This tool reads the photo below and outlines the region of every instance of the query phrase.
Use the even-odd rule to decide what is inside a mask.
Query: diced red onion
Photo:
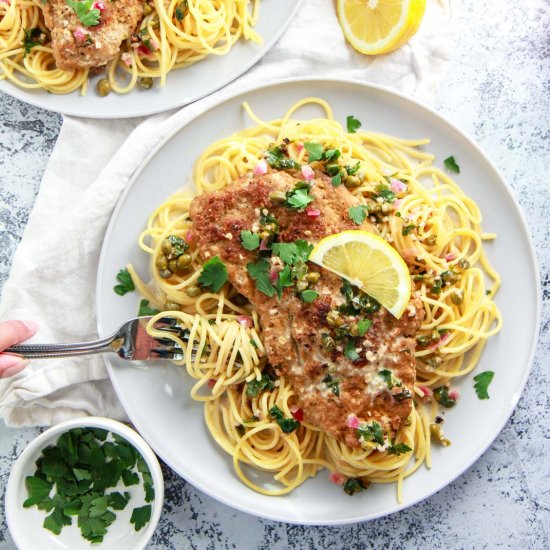
[[[214,379],[209,379],[207,383],[207,385],[209,388],[213,388],[215,386],[216,382],[216,380]]]
[[[310,207],[309,206],[306,210],[306,212],[307,216],[312,217],[314,218],[319,216],[321,212],[320,211],[320,210]]]
[[[399,194],[406,192],[408,186],[399,180],[394,178],[390,178],[390,188],[394,193]]]
[[[143,44],[142,44],[137,47],[137,52],[143,55],[151,55],[152,52]]]
[[[419,386],[420,391],[422,392],[424,397],[428,397],[432,395],[432,392],[430,388],[423,386]]]
[[[450,398],[456,401],[460,398],[460,391],[456,388],[449,391],[448,394]]]
[[[274,283],[277,281],[278,277],[278,273],[275,269],[271,269],[269,275],[270,280],[273,284]]]
[[[192,241],[192,231],[190,230],[188,230],[185,236],[185,240],[187,243],[191,243]]]
[[[435,349],[441,345],[450,337],[450,333],[446,333],[442,335],[441,334],[440,340],[436,342],[428,347],[431,349]]]
[[[240,315],[237,319],[238,323],[242,326],[248,328],[252,328],[253,326],[253,321],[251,317],[249,316],[244,315]]]
[[[453,253],[448,253],[445,257],[446,261],[449,262],[454,260],[455,258],[456,260],[456,255]]]
[[[269,245],[268,247],[267,241],[266,239],[262,239],[260,242],[260,251],[264,251],[269,250]]]
[[[297,143],[296,146],[297,151],[300,152],[303,150],[304,146],[302,143]]]
[[[304,418],[304,414],[302,409],[299,408],[295,410],[292,410],[295,408],[293,407],[289,410],[291,410],[291,413],[294,419],[300,422],[302,422]]]
[[[358,418],[355,415],[351,414],[347,417],[346,425],[351,428],[355,429],[359,427],[360,423]]]
[[[93,9],[97,9],[101,12],[105,10],[106,8],[105,3],[102,1],[98,1],[100,2],[95,2],[92,7]]]
[[[401,199],[396,199],[392,204],[393,209],[396,211],[398,211],[400,208],[402,204],[403,200]]]
[[[344,475],[336,472],[331,472],[329,476],[329,478],[330,482],[335,484],[338,485],[343,485],[346,479]]]
[[[314,179],[315,174],[313,169],[308,165],[303,165],[301,168],[302,175],[306,181],[310,181]]]
[[[255,174],[253,175],[263,175],[267,173],[267,162],[264,160],[260,160],[254,169],[253,173]]]
[[[402,251],[402,255],[406,262],[407,261],[414,261],[415,259],[419,254],[418,250],[413,247],[409,247],[411,248],[407,248]]]
[[[76,27],[74,31],[73,32],[74,37],[78,40],[84,40],[86,37],[88,33],[87,32],[84,28],[80,27]]]
[[[133,57],[129,52],[123,52],[121,56],[121,59],[124,64],[129,67],[130,66],[132,65]]]

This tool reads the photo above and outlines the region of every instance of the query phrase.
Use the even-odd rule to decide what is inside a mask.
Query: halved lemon
[[[309,260],[334,273],[346,279],[374,298],[391,313],[397,318],[400,318],[409,302],[411,293],[411,279],[407,265],[396,250],[382,238],[372,233],[361,230],[349,230],[323,238],[312,251]]]
[[[344,34],[349,43],[359,52],[369,55],[381,54],[393,51],[409,41],[418,30],[424,14],[427,0],[337,0],[337,14]]]

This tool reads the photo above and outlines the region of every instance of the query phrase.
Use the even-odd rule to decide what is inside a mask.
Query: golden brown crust
[[[327,324],[327,314],[344,303],[341,278],[317,266],[311,266],[310,271],[319,271],[321,278],[314,288],[320,295],[312,304],[304,304],[293,288],[284,288],[281,301],[276,295],[271,298],[259,291],[246,270],[247,263],[257,259],[257,251],[247,251],[241,244],[240,231],[253,229],[263,209],[275,216],[279,225],[279,241],[286,242],[303,239],[315,244],[325,236],[349,229],[373,230],[368,223],[358,226],[348,218],[348,208],[360,203],[344,186],[333,187],[328,178],[317,173],[310,193],[315,199],[309,206],[320,211],[320,216],[314,217],[273,204],[268,195],[273,191],[290,191],[299,180],[284,172],[270,172],[265,175],[243,177],[221,191],[207,193],[192,200],[190,214],[193,221],[192,239],[205,260],[217,255],[226,263],[230,283],[255,305],[261,318],[264,342],[270,363],[288,379],[296,393],[306,421],[320,427],[327,433],[354,448],[359,444],[353,427],[348,427],[348,415],[354,415],[361,421],[377,420],[389,434],[396,432],[412,410],[412,399],[397,400],[377,373],[388,368],[402,384],[412,394],[415,377],[415,335],[421,323],[424,311],[421,300],[414,296],[402,319],[397,320],[383,308],[369,316],[373,324],[365,336],[352,339],[360,357],[353,362],[345,356],[344,342],[336,340],[336,348],[328,352],[323,345],[322,334],[334,336],[334,328]],[[335,395],[324,381],[328,375],[339,380],[339,395]]]

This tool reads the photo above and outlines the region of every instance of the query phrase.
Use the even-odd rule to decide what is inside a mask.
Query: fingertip
[[[30,320],[21,321],[21,323],[30,331],[31,335],[33,335],[37,332],[38,328],[38,324],[34,321]]]
[[[8,355],[9,354],[0,354],[0,378],[4,379],[15,375],[25,368],[28,365],[29,361],[20,357]]]

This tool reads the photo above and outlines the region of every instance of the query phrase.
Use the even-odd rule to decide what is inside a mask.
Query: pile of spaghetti
[[[261,38],[253,29],[259,15],[259,0],[152,0],[144,5],[144,16],[137,31],[145,47],[132,48],[129,39],[124,41],[118,55],[106,67],[106,76],[113,91],[123,94],[132,90],[138,82],[151,83],[151,78],[159,78],[161,86],[165,84],[167,74],[174,69],[190,65],[210,55],[226,55],[240,37],[260,44]],[[56,67],[48,30],[44,22],[41,5],[48,0],[0,0],[0,79],[6,79],[25,89],[44,89],[51,93],[64,94],[79,89],[82,96],[86,93],[91,73],[87,68],[64,70]]]
[[[176,317],[189,335],[190,346],[176,336],[172,338],[186,350],[182,363],[195,381],[191,397],[205,403],[205,419],[212,436],[223,449],[232,456],[236,472],[246,485],[264,494],[275,495],[287,493],[324,468],[331,472],[331,480],[345,484],[348,493],[372,483],[397,483],[399,501],[403,481],[424,463],[430,467],[430,439],[449,444],[442,434],[438,406],[456,402],[458,395],[448,385],[474,369],[487,339],[500,330],[502,319],[493,299],[500,283],[499,275],[490,267],[483,250],[483,241],[496,237],[482,232],[480,210],[443,171],[432,165],[433,157],[420,149],[428,140],[410,141],[365,131],[347,132],[335,118],[329,105],[321,99],[309,98],[294,105],[282,119],[265,122],[256,117],[246,103],[244,107],[256,125],[210,145],[197,161],[194,174],[198,194],[222,188],[253,169],[271,145],[285,143],[291,159],[304,163],[304,142],[321,142],[326,149],[338,149],[348,165],[360,164],[364,179],[350,190],[366,204],[374,189],[392,179],[403,183],[390,204],[384,203],[379,210],[369,208],[370,220],[381,236],[394,246],[408,264],[416,291],[421,297],[426,315],[417,337],[416,362],[417,375],[412,413],[396,436],[393,452],[366,448],[352,449],[304,421],[291,385],[282,377],[274,377],[262,343],[262,327],[255,308],[227,283],[216,293],[200,285],[202,266],[197,250],[187,244],[190,234],[189,207],[193,196],[178,192],[154,211],[138,243],[150,257],[152,280],[146,285],[133,268],[128,267],[138,290],[152,304]],[[293,118],[300,107],[315,104],[325,111],[320,119],[300,120]],[[255,483],[245,470],[250,467],[271,473],[278,486]],[[273,410],[280,411],[285,419],[293,419],[299,427],[286,434]],[[182,266],[166,255],[171,243],[181,247]],[[147,326],[153,335],[166,336],[153,328],[157,315]],[[486,279],[493,281],[487,290]]]

